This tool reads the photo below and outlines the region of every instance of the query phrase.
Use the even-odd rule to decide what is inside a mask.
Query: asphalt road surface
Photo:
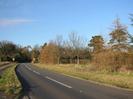
[[[133,91],[128,91],[110,87],[95,84],[85,80],[82,80],[66,76],[53,72],[46,70],[42,70],[30,64],[26,63],[21,63],[23,64],[19,64],[16,69],[16,72],[22,84],[24,93],[21,95],[20,99],[133,99]]]

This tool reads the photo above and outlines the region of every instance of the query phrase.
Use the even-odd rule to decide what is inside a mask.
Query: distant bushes
[[[9,41],[0,41],[0,61],[8,61],[23,62],[30,62],[31,60],[31,52],[30,52],[28,47],[22,47],[15,44]]]
[[[44,44],[44,47],[43,45],[40,51],[39,61],[42,63],[51,64],[81,64],[81,63],[83,64],[88,63],[91,58],[91,56],[89,52],[89,50],[85,45],[83,42],[83,41],[80,36],[77,35],[77,33],[73,33],[73,32],[69,34],[69,36],[68,40],[62,40],[61,36],[57,37],[55,40],[51,41],[47,44]]]
[[[107,70],[111,72],[118,71],[126,71],[133,70],[133,48],[130,41],[132,41],[129,36],[128,32],[125,26],[121,24],[119,19],[116,19],[114,22],[114,27],[110,34],[111,38],[108,44],[108,46],[107,44],[105,48],[101,43],[101,48],[104,49],[99,51],[99,49],[95,50],[94,48],[93,53],[93,59],[92,61],[98,69],[104,70],[103,69]],[[98,43],[102,41],[96,39],[99,39],[95,37],[98,37],[97,36],[93,37],[91,41],[94,41],[90,43],[94,44],[93,45],[93,48],[97,47],[100,43]]]
[[[112,72],[116,71],[121,70],[121,68],[129,69],[133,69],[133,53],[124,52],[112,51],[109,50],[95,54],[93,58],[93,62],[95,65],[96,66],[100,69],[105,69]]]
[[[75,33],[70,33],[68,37],[68,40],[62,40],[61,36],[60,36],[56,39],[54,41],[50,42],[46,45],[41,48],[40,53],[39,59],[41,63],[54,64],[78,64],[86,64],[90,63],[93,64],[92,69],[95,70],[105,70],[111,72],[122,71],[127,72],[133,70],[133,47],[131,43],[133,43],[132,37],[133,36],[128,33],[126,26],[122,25],[120,22],[119,18],[117,18],[114,22],[113,27],[110,33],[109,32],[110,38],[111,39],[107,42],[109,43],[105,43],[104,38],[100,35],[93,36],[88,45],[88,48],[85,44],[84,40],[82,40],[80,36],[79,36]]]
[[[133,40],[132,39],[132,35],[129,34],[127,30],[126,26],[125,26],[121,24],[119,19],[117,18],[114,22],[114,26],[109,34],[110,35],[110,39],[108,43],[105,44],[105,42],[102,36],[100,35],[93,36],[88,45],[88,48],[86,45],[83,39],[75,33],[70,33],[68,37],[68,40],[63,40],[61,36],[58,36],[54,41],[50,42],[41,48],[40,53],[39,60],[41,63],[52,64],[76,64],[86,64],[90,63],[94,65],[92,66],[93,70],[105,70],[110,72],[121,71],[128,71],[133,70],[133,47],[131,44]]]
[[[57,50],[58,52],[57,47],[54,43],[49,43],[49,44],[42,48],[41,50],[40,57],[40,61],[41,63],[52,64],[57,64],[58,63],[58,59],[57,54],[58,54]]]
[[[98,35],[92,36],[91,41],[87,42],[74,32],[72,32],[69,34],[67,39],[63,39],[62,36],[58,36],[53,40],[41,46],[36,46],[33,48],[29,47],[31,46],[23,47],[22,47],[7,41],[1,41],[0,44],[0,61],[13,61],[14,57],[16,62],[30,62],[34,63],[38,62],[48,64],[89,64],[89,63],[93,64],[92,69],[95,70],[104,70],[112,72],[119,71],[129,71],[133,70],[133,35],[129,34],[126,26],[122,24],[121,23],[119,18],[118,18],[114,21],[113,26],[111,32],[109,33],[110,37],[110,41],[105,42],[104,38],[100,35]]]

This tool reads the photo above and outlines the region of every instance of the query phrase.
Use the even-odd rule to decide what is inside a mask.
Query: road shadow
[[[18,99],[25,99],[26,96],[26,99],[29,98],[27,99],[31,99],[29,93],[30,95],[31,90],[29,90],[33,87],[31,86],[30,85],[19,72],[19,68],[18,70],[19,66],[20,65],[16,66],[15,71],[19,81],[20,81],[21,85],[22,85],[22,89],[19,94]]]

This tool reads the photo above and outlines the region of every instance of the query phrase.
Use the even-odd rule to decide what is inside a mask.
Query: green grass
[[[133,89],[133,73],[127,74],[129,73],[124,73],[120,72],[122,73],[117,72],[113,73],[109,72],[97,71],[92,71],[88,68],[92,67],[90,65],[86,66],[88,65],[84,66],[76,65],[52,65],[38,64],[34,64],[37,66],[41,68],[43,68],[56,72],[72,76],[77,77],[84,79],[93,81],[102,83],[115,86],[123,88],[132,89]]]
[[[16,95],[20,92],[21,88],[21,85],[15,73],[15,69],[16,65],[14,65],[12,66],[4,71],[5,72],[1,75],[0,80],[0,91],[6,93],[7,94],[11,94]]]

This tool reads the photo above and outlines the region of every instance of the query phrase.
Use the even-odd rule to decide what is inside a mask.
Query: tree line
[[[0,41],[0,61],[12,61],[23,62],[27,62],[31,61],[30,52],[28,48],[29,47],[22,47],[13,43],[9,41]]]
[[[40,54],[39,59],[41,63],[59,64],[62,63],[79,64],[83,64],[92,63],[95,67],[95,68],[108,70],[112,72],[114,71],[123,70],[133,70],[133,36],[128,32],[127,27],[121,23],[119,18],[118,18],[114,21],[113,26],[109,34],[110,38],[111,39],[107,42],[105,42],[104,38],[100,35],[96,35],[92,37],[90,41],[88,42],[88,46],[85,45],[86,42],[76,33],[70,33],[68,37],[68,40],[64,40],[63,41],[62,36],[57,36],[55,40],[53,40],[46,44],[46,42],[43,46],[40,51]],[[133,22],[133,19],[131,19],[132,20]]]
[[[80,62],[84,59],[86,59],[88,61],[90,57],[89,50],[84,44],[85,44],[82,38],[76,33],[73,32],[69,34],[68,38],[69,39],[65,41],[62,36],[57,36],[56,39],[51,41],[47,44],[45,43],[41,49],[39,59],[41,63],[50,63],[55,64],[66,63],[70,63],[70,64],[74,63],[78,64],[81,63],[85,63],[85,60],[84,62]]]
[[[3,61],[13,61],[13,58],[15,58],[15,61],[20,62],[27,62],[25,61],[32,62],[38,62],[48,64],[85,64],[89,63],[93,64],[95,68],[102,69],[106,69],[110,71],[126,70],[130,69],[131,71],[133,68],[133,37],[128,31],[126,26],[121,23],[119,18],[117,18],[114,22],[111,30],[109,34],[111,39],[107,42],[105,42],[104,37],[100,36],[102,35],[97,35],[93,36],[89,42],[87,42],[83,39],[77,33],[73,32],[68,35],[68,39],[64,40],[62,35],[57,35],[55,39],[43,44],[42,46],[34,46],[33,48],[29,46],[25,47],[20,46],[8,41],[1,41],[0,44],[0,60]],[[133,19],[131,16],[131,20],[133,23]]]

